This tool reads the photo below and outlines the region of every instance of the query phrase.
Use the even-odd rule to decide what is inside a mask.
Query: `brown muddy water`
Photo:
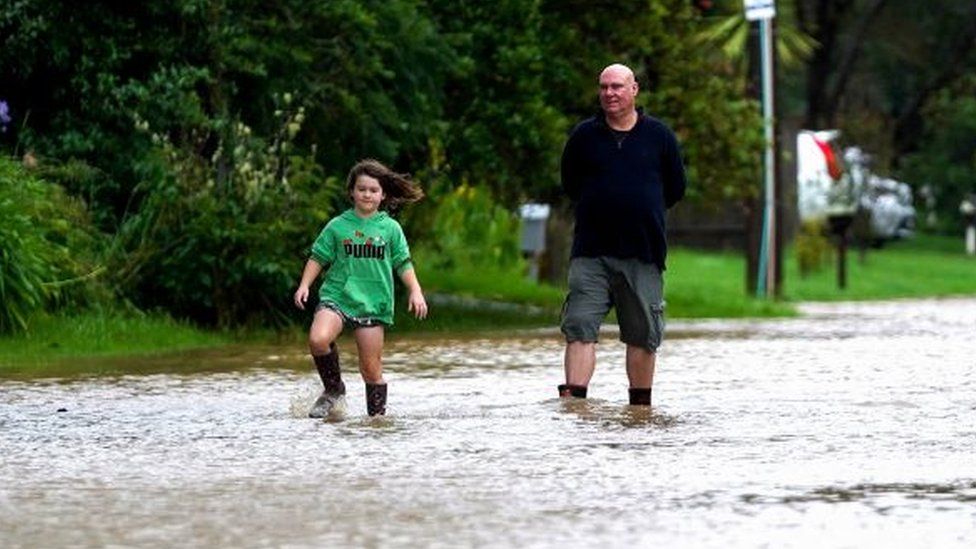
[[[155,373],[62,379],[0,380],[0,546],[6,547],[752,547],[976,547],[976,299],[950,299],[862,304],[808,305],[804,319],[672,322],[659,358],[653,412],[627,407],[622,345],[608,332],[599,348],[597,372],[587,401],[564,402],[553,397],[561,376],[562,343],[554,330],[484,338],[406,338],[389,341],[386,354],[390,398],[387,418],[368,418],[349,340],[342,340],[349,397],[346,418],[330,422],[303,418],[318,389],[301,348],[250,349],[139,360],[138,369]]]

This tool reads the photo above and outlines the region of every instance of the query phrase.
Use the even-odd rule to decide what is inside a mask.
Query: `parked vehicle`
[[[869,238],[875,243],[912,236],[915,225],[915,212],[911,187],[906,183],[874,174],[870,169],[871,157],[858,147],[847,147],[841,155],[837,142],[840,132],[836,130],[815,131],[803,130],[797,135],[797,196],[800,221],[823,220],[832,215],[849,215],[864,214],[868,217]]]

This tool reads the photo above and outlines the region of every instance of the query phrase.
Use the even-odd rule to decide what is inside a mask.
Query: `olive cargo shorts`
[[[569,266],[568,281],[569,291],[563,306],[561,324],[561,330],[568,342],[596,342],[599,338],[599,328],[611,308],[615,307],[620,328],[620,340],[627,344],[655,351],[662,341],[664,326],[663,278],[658,266],[633,259],[622,259],[605,257],[577,257],[572,259]]]

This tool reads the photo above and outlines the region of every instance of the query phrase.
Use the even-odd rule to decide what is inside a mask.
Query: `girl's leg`
[[[359,356],[359,362],[360,372],[365,382],[375,384],[385,384],[382,374],[382,351],[384,343],[384,328],[381,324],[376,326],[363,327],[355,329],[355,335]]]
[[[355,330],[355,335],[359,356],[360,372],[366,385],[367,411],[369,415],[385,415],[387,387],[382,374],[382,350],[384,342],[384,329],[382,325],[359,328]]]
[[[312,325],[309,334],[309,348],[313,356],[325,355],[331,352],[333,343],[341,333],[343,326],[343,321],[339,314],[329,309],[320,309],[315,313]]]
[[[334,341],[341,332],[343,325],[342,319],[336,312],[326,309],[320,309],[315,315],[309,336],[309,347],[317,370],[323,384],[323,392],[313,405],[308,416],[315,418],[324,418],[341,402],[345,393],[345,386],[341,379],[341,372],[338,353]]]

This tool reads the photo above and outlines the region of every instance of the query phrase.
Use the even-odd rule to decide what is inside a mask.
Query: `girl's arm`
[[[400,277],[402,281],[408,289],[409,293],[408,300],[408,311],[412,312],[418,319],[423,319],[427,316],[428,308],[420,285],[414,269],[410,268],[402,273]]]
[[[300,309],[304,311],[309,292],[309,288],[312,283],[324,268],[319,263],[310,258],[305,265],[299,286],[294,295],[294,303]]]

